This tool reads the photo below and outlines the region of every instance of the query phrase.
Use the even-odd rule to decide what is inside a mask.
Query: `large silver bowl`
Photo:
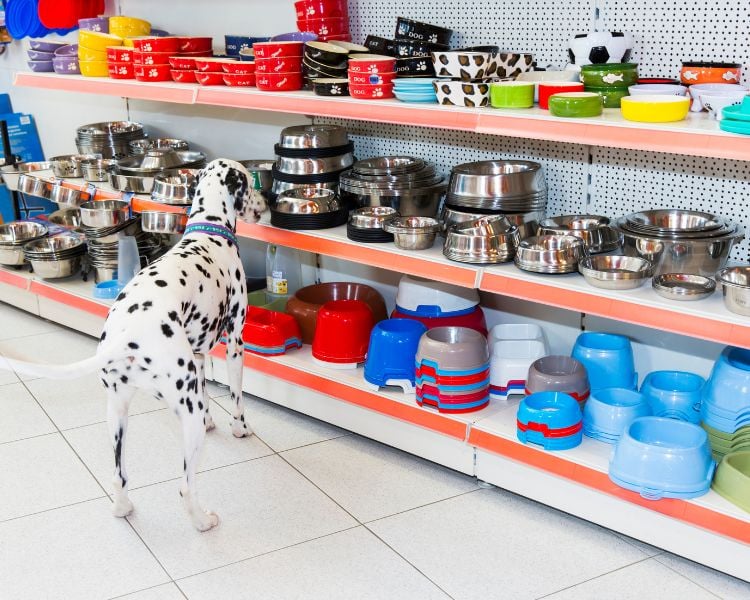
[[[161,172],[153,178],[153,187],[151,193],[152,200],[166,204],[181,205],[189,205],[192,201],[192,195],[196,177],[199,171],[196,169],[179,169]]]
[[[23,249],[24,244],[41,238],[47,235],[48,231],[47,227],[39,223],[28,221],[15,221],[9,223],[0,225],[0,264],[12,266],[19,266],[25,264],[26,261]]]
[[[93,160],[85,160],[81,162],[81,171],[84,179],[89,182],[105,182],[109,180],[109,174],[116,168],[117,162],[115,159],[97,159]]]
[[[130,155],[144,155],[148,150],[157,149],[170,148],[174,150],[183,151],[189,150],[189,143],[184,140],[169,138],[145,138],[131,141],[128,145]]]
[[[520,241],[519,229],[502,216],[486,217],[459,224],[447,229],[443,253],[448,258],[455,261],[477,264],[493,264],[512,261]]]
[[[350,153],[346,153],[341,155],[324,158],[295,158],[279,156],[276,161],[276,167],[280,173],[300,175],[323,174],[342,171],[352,166],[354,162],[354,156]]]
[[[188,219],[187,213],[175,212],[153,211],[141,211],[141,226],[143,231],[152,233],[173,234],[179,234],[184,233]]]
[[[52,171],[56,177],[65,178],[79,178],[83,176],[82,169],[82,162],[87,161],[94,160],[102,158],[101,154],[75,154],[71,155],[63,155],[54,157],[50,159],[52,166]]]
[[[50,201],[58,204],[59,205],[71,207],[78,207],[90,199],[88,193],[81,192],[78,190],[64,187],[60,185],[53,185],[50,190],[49,197]]]
[[[328,188],[308,187],[284,191],[277,197],[275,210],[282,213],[302,215],[303,214],[319,214],[332,212],[340,209],[340,205],[334,192]]]
[[[144,193],[152,193],[155,178],[149,176],[123,175],[109,172],[109,183],[115,190],[123,192]]]
[[[382,207],[366,207],[357,209],[352,212],[349,218],[349,224],[358,229],[374,230],[383,228],[383,223],[388,219],[392,217],[399,216],[396,210],[390,207]]]
[[[183,168],[202,168],[206,161],[206,155],[200,152],[188,151],[177,151],[167,148],[149,150],[143,155],[128,157],[118,161],[117,168],[118,173],[126,175],[151,176],[168,169]]]
[[[48,161],[38,161],[36,162],[20,162],[15,165],[6,165],[0,166],[0,173],[2,176],[2,180],[11,191],[19,191],[19,178],[21,175],[38,171],[52,170],[52,164]]]
[[[446,188],[445,182],[441,180],[437,183],[429,186],[406,189],[373,189],[365,190],[358,188],[341,186],[340,195],[342,201],[352,203],[358,207],[365,207],[384,206],[393,208],[400,214],[404,216],[416,216],[435,217]]]
[[[578,269],[588,284],[598,288],[620,290],[638,288],[653,276],[653,266],[650,261],[642,258],[619,255],[601,255],[581,258],[578,264]]]
[[[116,200],[106,200],[104,201],[92,201],[84,203],[80,207],[82,222],[84,226],[96,228],[109,228],[124,224],[130,220],[130,208],[128,202]]]
[[[629,227],[635,231],[658,234],[666,233],[705,232],[718,229],[725,224],[726,219],[710,213],[683,209],[655,209],[637,212],[629,215],[624,219]]]
[[[425,163],[422,159],[409,156],[397,156],[383,156],[360,160],[355,163],[352,170],[355,174],[376,176],[383,175],[402,175],[418,171],[425,167]]]
[[[621,247],[621,234],[615,229],[609,225],[609,218],[593,215],[564,215],[545,219],[539,225],[538,235],[570,235],[582,238],[589,254],[596,254],[615,251]]]
[[[346,128],[336,125],[331,125],[321,124],[319,125],[303,125],[287,127],[283,129],[280,135],[280,147],[291,149],[325,148],[345,145],[349,142],[348,135]]]
[[[395,245],[399,248],[407,250],[420,250],[432,247],[440,227],[439,223],[436,219],[428,217],[412,216],[401,216],[392,218],[385,221],[383,225],[384,232],[393,233]]]
[[[585,246],[580,238],[572,236],[545,235],[528,238],[520,243],[516,251],[515,262],[518,267],[523,270],[541,273],[568,273],[577,271],[578,261],[586,255]]]
[[[476,198],[484,198],[507,199],[523,197],[546,192],[545,178],[540,164],[532,161],[514,160],[490,160],[462,164],[453,168],[450,179],[448,193],[452,196],[466,196]]]
[[[70,234],[62,234],[51,237],[41,238],[24,244],[23,248],[27,259],[54,260],[84,254],[86,251],[86,244],[81,236]]]
[[[48,217],[49,222],[61,226],[72,229],[77,229],[82,225],[80,211],[78,208],[67,208],[65,209],[61,209],[49,214]]]
[[[80,270],[82,263],[82,255],[77,255],[72,257],[59,259],[49,260],[29,259],[33,271],[39,276],[44,279],[54,279],[70,277],[75,274]]]
[[[51,184],[30,174],[21,174],[17,182],[17,191],[29,195],[46,199],[49,199],[52,186]]]
[[[530,212],[512,213],[496,213],[503,216],[511,223],[518,227],[520,239],[524,239],[536,235],[538,229],[539,221],[544,218],[544,213],[540,211],[528,211]],[[465,212],[449,206],[445,204],[441,212],[441,219],[443,226],[443,230],[442,235],[450,227],[457,224],[475,220],[488,215],[481,213]]]

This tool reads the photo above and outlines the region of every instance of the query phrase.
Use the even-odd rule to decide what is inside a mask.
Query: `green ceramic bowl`
[[[534,89],[535,87],[533,82],[517,81],[510,81],[494,82],[490,84],[490,103],[493,108],[529,108],[533,106],[534,102]]]
[[[554,94],[549,97],[549,110],[552,115],[567,118],[577,118],[598,116],[602,114],[602,101],[601,97],[594,93],[580,92],[566,92],[564,93]]]
[[[622,98],[629,95],[629,92],[627,88],[611,87],[595,87],[585,86],[584,91],[596,93],[602,97],[603,104],[604,108],[620,108],[620,102]]]
[[[712,488],[720,495],[737,506],[750,513],[750,450],[729,454],[724,457],[716,470]]]
[[[637,83],[638,75],[637,63],[612,63],[610,64],[601,64],[583,65],[581,68],[581,79],[586,87],[609,88],[626,88]]]

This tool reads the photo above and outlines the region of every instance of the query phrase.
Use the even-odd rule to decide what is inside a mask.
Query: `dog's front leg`
[[[194,354],[194,360],[196,365],[199,390],[199,396],[203,401],[205,407],[204,420],[205,430],[210,431],[215,428],[215,424],[209,410],[209,399],[205,392],[205,356],[202,354]]]
[[[244,362],[244,345],[241,335],[241,328],[234,330],[227,343],[227,352],[226,356],[228,377],[232,403],[232,432],[235,437],[241,438],[246,436],[252,434],[252,430],[245,424],[244,407],[242,396],[242,385]]]

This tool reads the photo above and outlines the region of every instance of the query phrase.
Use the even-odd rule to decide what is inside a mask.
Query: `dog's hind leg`
[[[112,509],[113,514],[118,517],[124,517],[132,512],[133,506],[128,497],[127,488],[128,481],[123,458],[123,452],[128,421],[128,411],[131,400],[135,392],[134,388],[105,375],[102,380],[107,388],[107,419],[109,432],[113,443],[115,467],[113,482],[114,503]]]
[[[232,306],[236,315],[233,325],[227,328],[226,360],[229,385],[232,403],[232,432],[235,437],[241,438],[252,434],[252,430],[245,424],[244,407],[242,395],[242,388],[244,361],[244,342],[241,334],[246,314],[244,284],[240,295],[241,300],[235,300]]]
[[[202,509],[198,501],[196,486],[196,473],[199,456],[205,436],[204,412],[202,403],[198,401],[197,394],[185,399],[185,404],[181,404],[179,414],[182,422],[184,449],[184,473],[180,488],[180,493],[186,510],[194,526],[200,531],[205,531],[219,524],[219,518],[215,513]],[[193,406],[193,410],[188,410]]]
[[[205,389],[205,356],[202,354],[195,354],[194,359],[197,370],[198,385],[199,391],[199,396],[203,401],[205,408],[204,418],[205,430],[210,431],[215,428],[215,424],[209,410],[209,404],[210,400],[206,394]]]

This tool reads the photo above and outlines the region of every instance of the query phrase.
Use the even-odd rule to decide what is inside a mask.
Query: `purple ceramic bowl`
[[[54,71],[59,74],[80,74],[79,62],[77,57],[73,56],[57,56],[52,60]]]
[[[53,72],[53,61],[29,61],[27,62],[32,72]]]
[[[45,52],[33,50],[27,50],[28,58],[33,61],[51,61],[54,56],[54,52]]]
[[[53,53],[59,48],[68,44],[64,42],[49,42],[41,40],[29,40],[29,47],[31,50],[45,52]]]
[[[78,56],[78,44],[70,44],[61,47],[57,49],[54,53],[55,57],[67,57]]]
[[[271,37],[269,41],[303,41],[301,42],[317,41],[318,37],[315,33],[311,32],[298,32],[292,32],[280,34],[275,36]]]
[[[108,17],[100,17],[96,18],[86,18],[78,20],[79,29],[83,30],[87,30],[105,33],[109,33],[109,21]]]
[[[150,36],[161,37],[170,37],[171,35],[168,31],[164,30],[156,29],[151,29],[150,33],[149,34]]]

